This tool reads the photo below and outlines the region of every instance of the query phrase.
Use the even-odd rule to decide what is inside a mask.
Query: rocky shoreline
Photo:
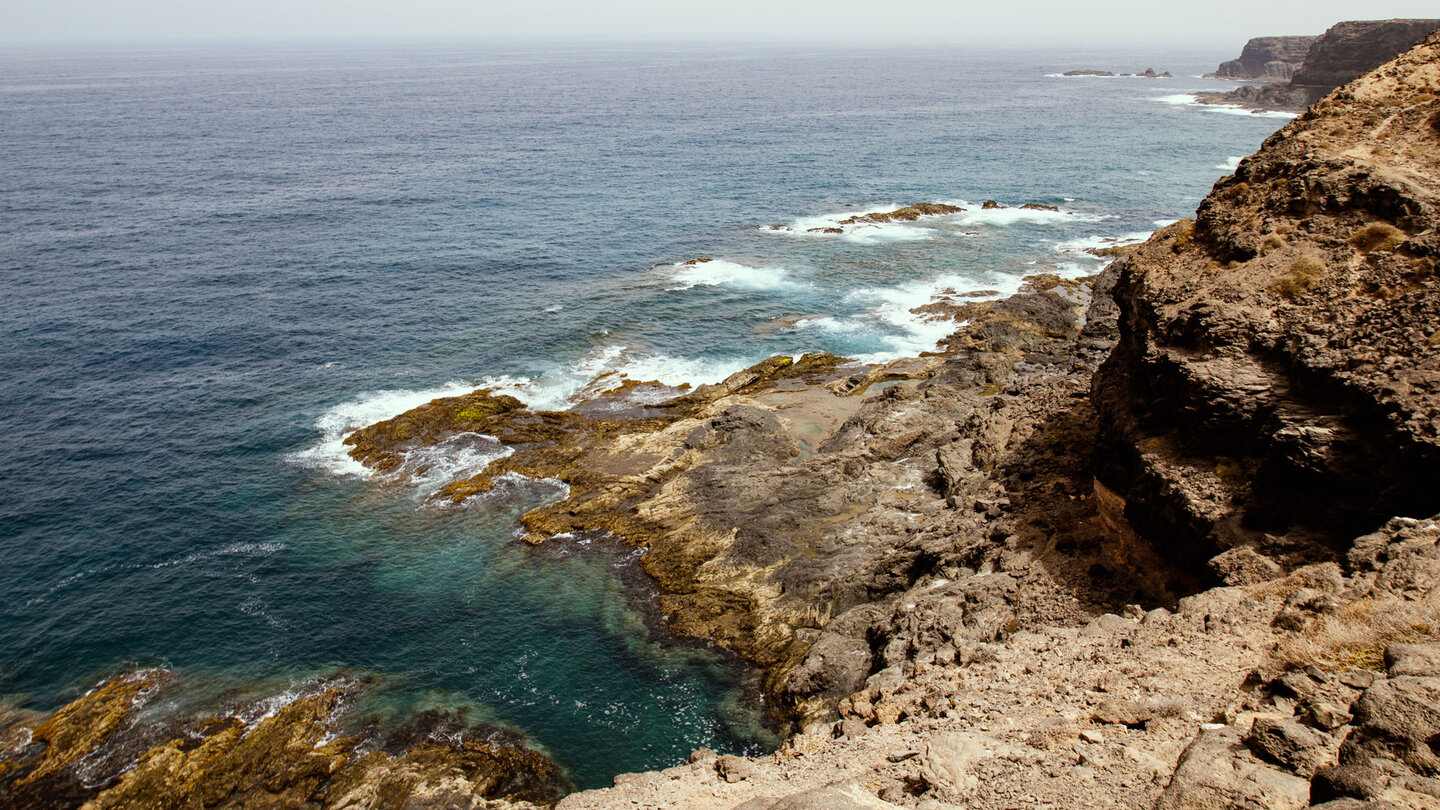
[[[629,380],[566,412],[535,411],[488,390],[439,400],[350,434],[351,455],[377,470],[399,469],[405,453],[465,431],[494,436],[515,451],[435,496],[461,502],[514,475],[561,479],[569,494],[522,517],[528,543],[562,543],[583,534],[641,546],[671,631],[716,642],[763,669],[766,706],[790,735],[773,755],[749,759],[700,751],[665,771],[617,776],[614,788],[569,794],[559,808],[665,807],[770,810],[918,807],[1440,808],[1440,466],[1440,280],[1440,34],[1322,100],[1221,181],[1191,219],[1168,226],[1088,280],[1037,274],[1018,295],[992,302],[954,297],[920,309],[957,327],[935,352],[874,367],[827,355],[772,358],[716,384],[683,391]],[[0,803],[118,806],[139,795],[171,797],[174,806],[476,807],[552,805],[564,789],[543,757],[481,730],[443,747],[427,732],[389,742],[328,735],[345,690],[325,688],[249,725],[211,714],[154,727],[136,723],[138,698],[170,676],[121,676],[48,717],[0,711]]]

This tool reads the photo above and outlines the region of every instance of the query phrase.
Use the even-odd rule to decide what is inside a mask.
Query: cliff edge
[[[1264,546],[1293,559],[1318,559],[1394,514],[1427,516],[1440,510],[1440,435],[1440,360],[1435,351],[1440,315],[1434,275],[1440,244],[1435,228],[1440,205],[1440,83],[1435,39],[1331,95],[1270,139],[1202,202],[1194,221],[1178,223],[1159,233],[1123,264],[1116,294],[1122,313],[1120,342],[1095,379],[1095,395],[1102,422],[1098,480],[1126,500],[1125,518],[1170,558],[1199,573],[1212,556],[1237,547]]]

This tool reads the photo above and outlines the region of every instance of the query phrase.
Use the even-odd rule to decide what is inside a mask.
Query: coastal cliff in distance
[[[1333,90],[1390,60],[1412,47],[1440,27],[1440,19],[1393,19],[1380,21],[1346,21],[1333,26],[1313,41],[1298,62],[1285,61],[1294,68],[1277,66],[1275,70],[1282,74],[1289,69],[1290,76],[1276,75],[1277,81],[1260,87],[1246,86],[1227,93],[1199,96],[1202,103],[1237,105],[1259,110],[1301,111]],[[1246,57],[1243,53],[1241,59],[1223,64],[1215,75],[1227,78],[1248,78],[1225,73],[1228,67],[1232,71],[1252,70],[1260,54],[1251,57],[1251,63],[1245,63]],[[1286,37],[1273,40],[1302,40],[1306,37]],[[1252,74],[1249,78],[1266,79],[1273,77]]]
[[[1239,58],[1222,63],[1211,76],[1236,80],[1289,81],[1297,69],[1302,65],[1311,46],[1317,40],[1315,36],[1254,37],[1246,43]]]
[[[155,670],[115,678],[48,716],[0,707],[0,806],[520,807],[754,810],[1037,807],[1374,810],[1435,807],[1440,763],[1440,287],[1440,33],[1321,100],[1220,181],[1191,220],[1171,224],[1088,280],[1038,273],[1018,295],[992,302],[955,295],[916,310],[956,325],[935,352],[877,367],[826,355],[774,358],[694,391],[615,379],[570,411],[538,411],[489,390],[440,399],[349,435],[352,456],[379,471],[402,471],[406,454],[466,431],[492,435],[515,450],[477,475],[450,482],[435,497],[461,503],[520,475],[563,479],[570,492],[522,517],[528,543],[618,542],[641,547],[669,630],[727,647],[765,671],[764,698],[788,736],[771,756],[744,758],[700,750],[664,771],[617,775],[613,788],[568,794],[553,764],[500,731],[446,716],[388,733],[336,725],[359,681],[325,681],[279,709],[260,702],[165,719],[154,715],[173,679]],[[926,216],[924,203],[870,217]]]

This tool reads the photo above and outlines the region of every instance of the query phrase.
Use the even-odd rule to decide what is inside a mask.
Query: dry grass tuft
[[[1395,226],[1385,223],[1376,222],[1361,227],[1352,234],[1349,240],[1350,244],[1363,253],[1367,253],[1375,250],[1388,251],[1392,250],[1408,238],[1407,234]]]
[[[1284,663],[1294,667],[1303,667],[1312,664],[1323,668],[1344,670],[1359,669],[1384,670],[1384,649],[1391,644],[1440,640],[1440,604],[1433,600],[1409,601],[1393,597],[1366,597],[1347,605],[1336,613],[1318,618],[1299,634],[1281,643],[1275,654]]]
[[[1310,289],[1325,272],[1325,264],[1309,256],[1302,256],[1291,264],[1288,273],[1269,284],[1269,290],[1288,300],[1294,300]]]

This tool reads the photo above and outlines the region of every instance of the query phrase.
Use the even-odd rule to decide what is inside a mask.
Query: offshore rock
[[[1287,566],[1332,558],[1356,536],[1372,530],[1392,515],[1430,515],[1440,510],[1440,431],[1440,297],[1434,267],[1440,259],[1440,104],[1433,92],[1440,84],[1439,35],[1388,65],[1339,90],[1269,139],[1206,199],[1193,222],[1183,221],[1161,231],[1133,256],[1120,261],[1116,298],[1122,310],[1120,343],[1095,378],[1094,391],[1101,418],[1100,482],[1115,494],[1125,522],[1164,554],[1206,579],[1210,557],[1245,546]]]
[[[846,225],[864,223],[886,223],[898,221],[915,221],[924,216],[935,216],[952,214],[966,211],[963,207],[940,203],[917,203],[906,207],[887,212],[876,212],[850,217],[840,222],[841,225]]]

